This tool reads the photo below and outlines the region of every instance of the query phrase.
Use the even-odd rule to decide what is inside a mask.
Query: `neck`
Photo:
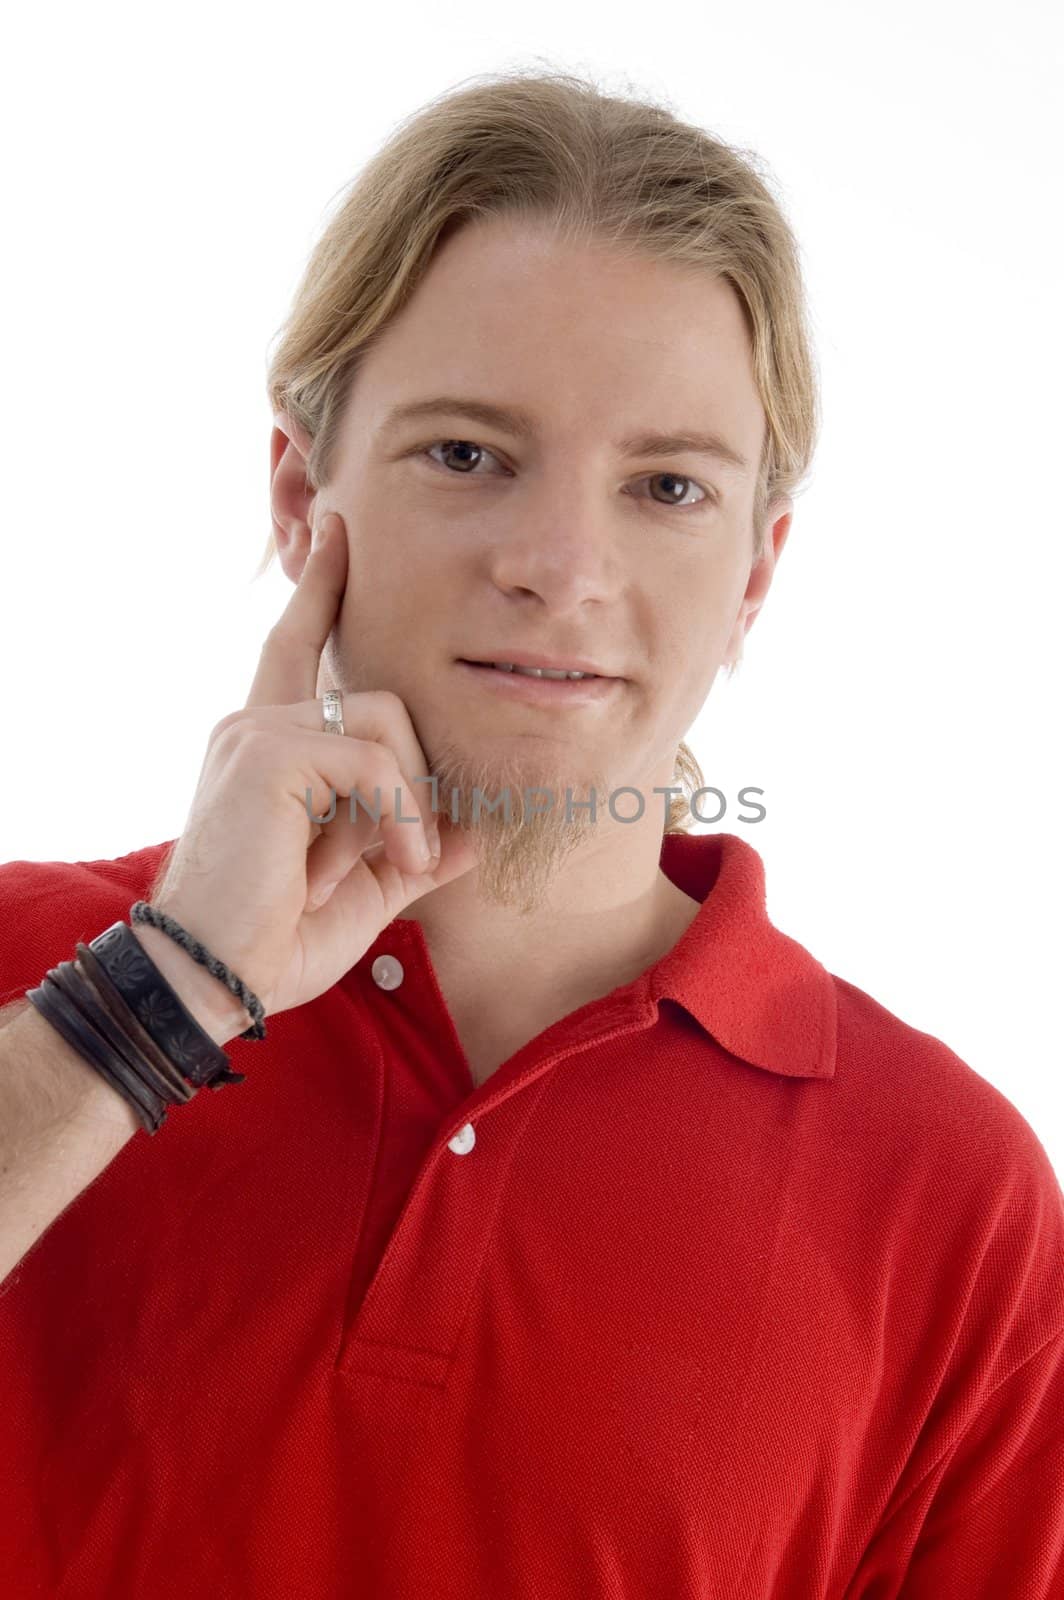
[[[565,1011],[636,978],[674,945],[698,912],[699,903],[674,885],[659,867],[662,839],[661,818],[646,818],[629,825],[614,823],[597,829],[562,862],[530,913],[492,902],[480,892],[476,868],[409,906],[403,917],[420,922],[440,981],[503,1006],[562,1006]]]

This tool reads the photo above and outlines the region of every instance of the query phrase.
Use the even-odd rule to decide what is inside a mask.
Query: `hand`
[[[298,584],[265,643],[247,705],[221,719],[212,731],[188,818],[150,901],[168,913],[236,973],[261,1000],[267,1014],[307,1003],[333,985],[361,957],[386,925],[414,901],[469,870],[476,861],[472,843],[444,817],[433,819],[431,783],[410,784],[430,771],[406,707],[398,694],[382,689],[343,695],[344,737],[323,731],[321,700],[316,697],[321,655],[341,607],[347,576],[347,543],[341,517],[331,512],[321,525],[326,535],[309,554]],[[381,806],[379,824],[360,803],[352,823],[347,798],[356,789],[369,807]],[[434,861],[418,852],[430,850],[436,822],[440,849]],[[310,820],[329,811],[335,791],[335,816],[323,825]]]

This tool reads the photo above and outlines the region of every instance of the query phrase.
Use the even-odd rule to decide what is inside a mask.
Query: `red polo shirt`
[[[1064,1593],[1064,1198],[1043,1146],[1013,1104],[935,1038],[908,1026],[774,928],[766,916],[762,859],[743,838],[665,836],[662,868],[703,907],[676,947],[637,979],[555,1023],[475,1089],[416,921],[397,918],[338,984],[309,1005],[269,1018],[267,1040],[226,1046],[246,1084],[200,1094],[153,1137],[139,1132],[48,1231],[0,1289],[0,1584],[5,1595],[73,1600],[362,1600],[645,1600],[1048,1600]],[[20,994],[148,893],[164,844],[111,860],[0,866],[0,1002]]]

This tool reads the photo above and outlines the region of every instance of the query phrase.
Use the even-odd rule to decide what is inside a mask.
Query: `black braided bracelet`
[[[235,997],[240,1000],[254,1020],[252,1027],[238,1036],[244,1039],[263,1039],[266,1035],[264,1007],[256,995],[221,961],[212,955],[172,917],[139,899],[130,909],[130,923],[146,923],[159,929],[168,935],[228,988]]]

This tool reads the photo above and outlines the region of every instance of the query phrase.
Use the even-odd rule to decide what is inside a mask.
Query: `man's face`
[[[634,785],[663,825],[665,801],[652,786],[671,783],[676,751],[724,662],[735,654],[790,523],[787,503],[773,507],[766,561],[752,575],[754,491],[765,425],[739,300],[723,279],[648,259],[628,259],[607,245],[566,243],[542,226],[498,217],[465,226],[440,247],[411,299],[364,356],[345,413],[337,468],[312,518],[333,507],[343,515],[350,540],[347,590],[325,665],[342,690],[390,687],[405,701],[430,765],[441,777],[441,810],[458,778],[498,793],[509,785],[518,813],[523,785],[543,785],[555,791],[554,820],[537,822],[541,839],[570,847],[584,834],[580,819],[566,830],[565,787],[577,798],[595,787],[602,811],[613,788]],[[519,699],[494,675],[461,662],[511,661],[518,652],[593,663],[615,679],[598,699],[559,691],[550,704]],[[503,422],[467,416],[453,403],[409,420],[390,420],[394,409],[441,396],[523,412],[530,431],[519,435]],[[649,433],[714,435],[746,462],[742,467],[708,454],[624,443]],[[617,813],[631,816],[635,800],[621,796]]]

